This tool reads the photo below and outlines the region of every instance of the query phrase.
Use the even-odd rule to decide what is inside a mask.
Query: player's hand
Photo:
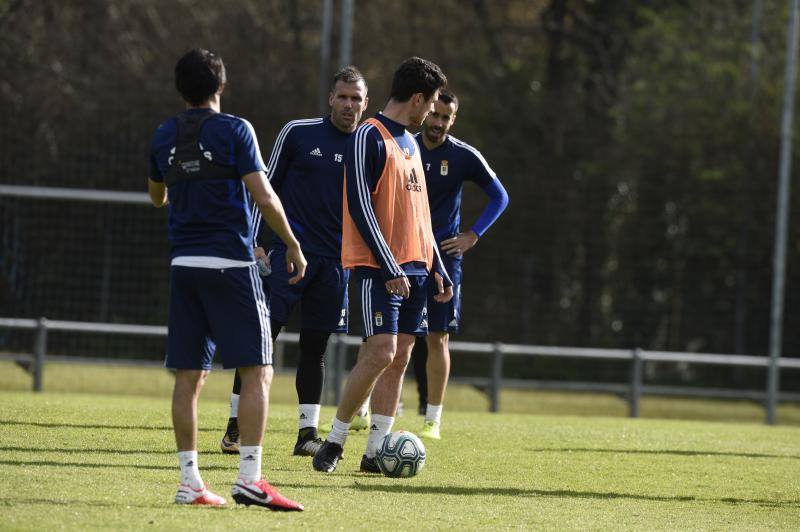
[[[255,247],[253,251],[255,256],[255,259],[264,261],[267,264],[269,264],[269,257],[263,247],[259,246],[260,247]]]
[[[399,295],[405,299],[409,297],[410,293],[410,284],[407,277],[404,275],[390,280],[385,283],[387,292],[392,295]]]
[[[440,244],[442,250],[451,256],[458,257],[468,250],[475,246],[478,240],[477,234],[471,230],[459,233],[454,237],[444,240]]]
[[[438,272],[434,272],[434,279],[436,283],[437,293],[433,297],[434,300],[439,303],[447,303],[452,299],[453,295],[453,287],[451,286],[444,288],[442,276]]]
[[[260,276],[265,277],[269,276],[272,272],[270,260],[270,253],[265,253],[263,247],[258,247],[254,248],[254,255],[256,260],[256,264]]]
[[[286,262],[287,272],[291,273],[296,272],[296,275],[288,280],[289,284],[293,285],[300,281],[304,277],[307,265],[307,262],[299,246],[287,247],[286,258]]]

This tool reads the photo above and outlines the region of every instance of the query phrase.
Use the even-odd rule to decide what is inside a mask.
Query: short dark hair
[[[422,93],[427,100],[433,95],[436,90],[445,87],[448,79],[437,65],[427,60],[415,56],[403,61],[395,73],[389,97],[399,102],[407,102],[415,93]]]
[[[331,88],[332,91],[337,82],[341,81],[345,83],[356,83],[361,80],[364,83],[365,89],[368,89],[368,83],[359,69],[352,65],[348,65],[339,70],[334,76]]]
[[[175,86],[185,101],[192,105],[198,106],[209,100],[218,90],[220,86],[226,82],[225,68],[221,57],[205,49],[195,48],[183,55],[175,65]]]
[[[448,89],[441,89],[439,95],[439,101],[443,102],[445,105],[454,104],[457,111],[459,104],[459,100],[455,93]]]

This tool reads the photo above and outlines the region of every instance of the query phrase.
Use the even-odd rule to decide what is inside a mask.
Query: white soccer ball
[[[376,460],[379,467],[385,476],[392,477],[413,477],[424,468],[426,457],[425,447],[421,439],[412,433],[403,430],[399,430],[386,435],[376,453]]]

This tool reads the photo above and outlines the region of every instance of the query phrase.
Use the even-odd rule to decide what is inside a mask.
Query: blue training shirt
[[[425,146],[420,132],[415,135],[425,169],[432,223],[435,237],[438,242],[456,235],[460,230],[460,210],[464,182],[472,181],[484,190],[490,198],[490,202],[472,229],[480,237],[504,210],[508,202],[507,193],[486,161],[478,150],[466,143],[448,134],[443,144],[429,151]]]
[[[378,129],[371,124],[364,123],[360,126],[355,134],[348,140],[344,163],[348,171],[347,190],[349,212],[361,235],[380,264],[382,275],[385,280],[396,278],[402,275],[428,275],[426,263],[412,262],[398,265],[379,230],[369,195],[364,193],[364,187],[371,192],[375,191],[385,166],[387,152],[384,141]],[[386,128],[402,150],[413,156],[420,147],[411,134],[407,132],[405,126],[379,113],[375,116]],[[438,247],[434,246],[433,270],[441,274],[447,287],[451,284],[438,252]]]
[[[342,238],[343,180],[343,160],[347,142],[351,135],[336,128],[328,117],[289,121],[279,133],[269,159],[267,177],[280,198],[290,225],[304,253],[340,259]],[[257,245],[263,245],[264,233],[260,211],[254,210]],[[276,234],[272,239],[272,246],[285,246]]]
[[[171,258],[186,256],[216,257],[240,261],[253,261],[253,232],[249,194],[243,181],[230,179],[210,179],[204,180],[180,181],[168,187],[168,231],[172,249]],[[249,121],[232,115],[216,113],[203,124],[200,136],[201,148],[214,163],[235,167],[240,177],[256,171],[266,171],[260,152],[255,133]],[[169,167],[177,136],[177,118],[173,117],[160,125],[155,132],[151,145],[149,177],[154,181],[162,183]],[[206,113],[210,110],[191,108],[186,113]]]

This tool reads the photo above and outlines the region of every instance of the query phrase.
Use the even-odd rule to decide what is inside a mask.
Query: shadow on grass
[[[432,486],[409,485],[405,483],[394,485],[385,485],[363,484],[355,482],[353,488],[358,491],[369,492],[380,492],[404,494],[478,496],[541,497],[573,498],[584,499],[604,499],[608,500],[623,499],[662,502],[694,502],[738,504],[753,504],[767,507],[780,508],[800,508],[800,500],[780,501],[764,499],[749,499],[728,497],[718,498],[706,498],[690,496],[664,496],[607,492],[599,492],[564,490],[550,490],[495,487]]]
[[[226,509],[226,507],[220,507],[189,505],[177,505],[169,501],[162,504],[138,504],[127,501],[123,503],[115,502],[78,500],[19,498],[6,498],[0,497],[0,507],[5,506],[12,506],[16,504],[35,505],[61,506],[80,507],[117,508],[118,509],[123,506],[129,508],[160,509],[182,507],[191,508],[191,511],[203,510],[210,511],[218,511]]]
[[[635,454],[642,454],[646,455],[657,454],[680,456],[724,456],[748,458],[771,458],[794,459],[800,459],[800,456],[794,455],[765,454],[759,453],[747,453],[716,451],[684,450],[679,450],[661,449],[655,450],[633,449],[608,449],[586,448],[534,448],[527,450],[531,452],[565,452],[588,453]]]
[[[132,425],[85,424],[81,423],[48,422],[28,421],[8,420],[0,419],[0,426],[5,425],[19,425],[49,428],[107,429],[118,430],[145,430],[170,431],[174,430],[172,426],[154,426]],[[224,425],[220,424],[220,428],[207,428],[199,427],[198,432],[224,432]]]
[[[3,425],[16,425],[31,426],[47,428],[66,428],[89,429],[134,430],[173,431],[173,426],[120,425],[98,424],[50,422],[10,420],[0,419],[0,428]],[[226,417],[223,423],[221,420],[219,427],[198,427],[198,432],[215,432],[224,433],[227,420]],[[296,429],[292,428],[271,427],[267,431],[268,434],[296,434]]]
[[[17,452],[38,452],[51,453],[56,452],[88,454],[112,454],[116,455],[135,454],[154,454],[173,455],[177,452],[174,450],[141,449],[106,449],[93,447],[89,448],[70,448],[62,447],[58,448],[50,447],[34,447],[30,446],[26,447],[16,446],[0,446],[0,452],[4,451]]]
[[[23,467],[30,466],[61,467],[65,467],[78,469],[83,468],[110,468],[154,470],[173,471],[179,471],[176,465],[155,465],[136,463],[137,464],[99,463],[66,462],[35,460],[0,460],[0,465]],[[206,470],[235,471],[235,465],[203,465],[202,470]]]

